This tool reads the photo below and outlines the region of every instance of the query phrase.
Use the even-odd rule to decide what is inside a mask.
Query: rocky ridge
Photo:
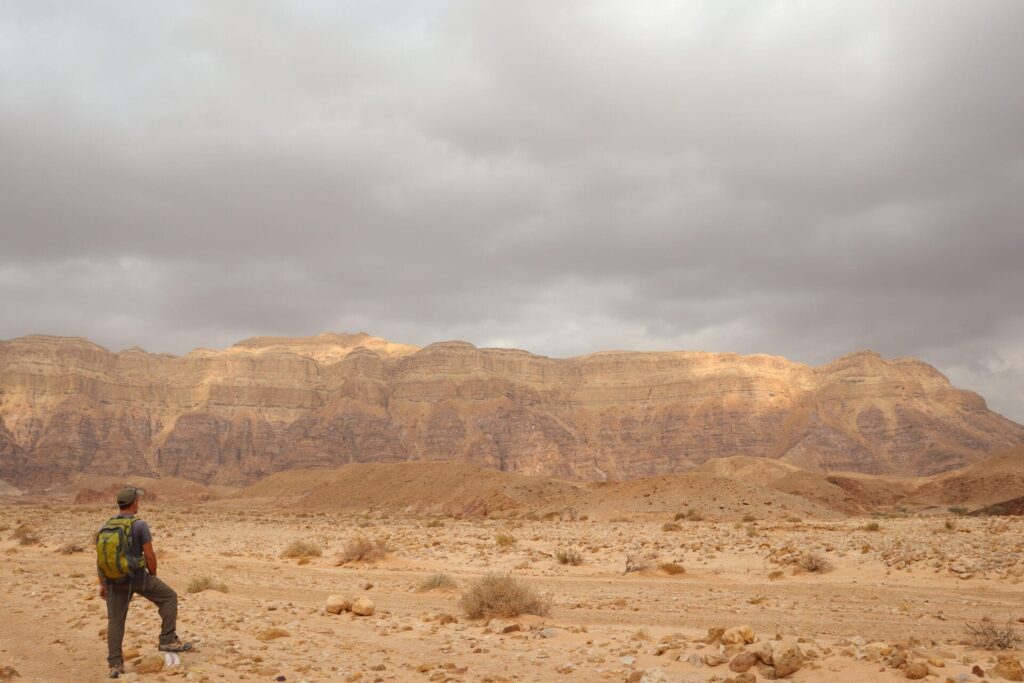
[[[511,349],[481,349],[464,342],[442,342],[420,349],[365,335],[328,335],[306,338],[252,338],[221,351],[201,349],[180,357],[131,349],[116,354],[84,339],[34,336],[0,342],[0,478],[22,488],[60,483],[81,472],[110,475],[178,476],[205,483],[240,485],[286,469],[334,467],[350,463],[453,459],[509,472],[584,480],[621,479],[681,472],[723,456],[750,455],[791,463],[806,470],[928,476],[966,465],[1024,442],[1024,427],[988,410],[981,396],[955,388],[933,367],[914,359],[885,359],[872,352],[858,352],[816,368],[773,356],[693,352],[604,352],[568,359],[553,359]]]

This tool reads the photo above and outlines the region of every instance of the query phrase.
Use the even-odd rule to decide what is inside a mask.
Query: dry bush
[[[667,532],[680,531],[682,527],[677,523],[673,522],[669,522],[662,525],[662,532]]]
[[[78,553],[84,551],[84,547],[81,543],[75,542],[68,542],[57,549],[57,552],[61,554],[68,555]]]
[[[626,563],[624,573],[629,573],[641,571],[648,569],[650,567],[649,563],[639,556],[631,554],[627,554],[626,559]]]
[[[957,527],[955,520],[950,519],[946,519],[944,523],[944,529],[947,531],[955,531]]]
[[[694,509],[686,510],[688,511],[676,513],[674,517],[675,521],[685,520],[686,521],[702,521],[703,519],[702,515]]]
[[[439,528],[444,526],[444,522],[439,519],[431,519],[424,525],[428,528]]]
[[[964,515],[968,513],[968,508],[960,506],[954,506],[947,508],[949,512],[956,515]]]
[[[495,537],[495,541],[498,546],[503,549],[508,549],[515,545],[517,541],[515,537],[508,533],[500,532]]]
[[[319,544],[312,541],[302,540],[295,540],[287,546],[282,553],[282,557],[289,558],[318,557],[322,555],[322,550]]]
[[[191,579],[187,587],[187,593],[199,593],[208,590],[214,590],[223,593],[228,593],[228,586],[222,581],[217,580],[209,575],[202,575]]]
[[[612,523],[628,523],[632,521],[630,518],[622,516],[618,516],[610,519],[609,522]]]
[[[833,566],[831,562],[826,558],[819,554],[811,552],[806,552],[799,560],[798,566],[807,572],[818,573],[825,573],[832,570]]]
[[[1006,649],[1013,649],[1024,640],[1016,632],[1011,614],[1004,626],[997,626],[990,616],[985,616],[976,625],[969,622],[965,624],[967,631],[977,646],[987,650]]]
[[[457,587],[456,582],[448,575],[444,573],[435,573],[423,580],[417,587],[417,591],[422,592],[437,590],[453,589]]]
[[[577,566],[583,564],[583,558],[581,554],[574,549],[560,549],[555,552],[555,556],[559,564]]]
[[[866,524],[863,528],[864,531],[877,532],[881,530],[880,524],[876,521],[873,521]]]
[[[18,525],[12,534],[11,538],[18,541],[20,545],[26,546],[39,543],[40,539],[36,531],[30,526],[30,525],[22,523]]]
[[[781,570],[772,570],[768,575],[769,580],[776,580],[784,576],[784,572]]]
[[[658,565],[660,569],[670,575],[676,575],[685,573],[685,569],[682,565],[672,562],[665,562]]]
[[[338,565],[350,562],[361,561],[373,562],[384,558],[389,551],[387,542],[380,538],[370,539],[364,536],[359,536],[349,541],[337,558]]]
[[[493,617],[514,617],[524,613],[545,616],[550,609],[550,602],[535,592],[529,585],[509,574],[489,573],[472,584],[468,590],[461,595],[460,604],[468,617],[474,619]]]
[[[743,515],[743,516],[741,521],[745,523],[750,523],[756,521],[756,517],[751,513],[747,513]]]

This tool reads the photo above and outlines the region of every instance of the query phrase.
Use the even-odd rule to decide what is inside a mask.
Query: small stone
[[[639,680],[639,683],[669,683],[669,678],[660,668],[654,667],[643,672],[643,673]]]
[[[543,638],[551,638],[555,637],[559,634],[559,630],[555,628],[548,627],[548,628],[541,629],[538,633],[539,636]]]
[[[929,673],[929,666],[923,661],[918,660],[908,663],[904,669],[904,675],[906,679],[917,680],[925,678]]]
[[[798,644],[790,638],[779,642],[773,649],[772,664],[778,677],[785,677],[797,671],[802,668],[804,661],[803,653]]]
[[[989,669],[989,675],[994,678],[1000,678],[1011,681],[1024,681],[1024,670],[1019,660],[1010,655],[999,655],[997,663],[993,668]]]
[[[626,655],[620,658],[620,662],[625,666],[633,666],[636,660],[635,657]]]
[[[707,653],[704,657],[704,663],[709,666],[714,667],[722,664],[727,660],[719,654],[711,653]]]
[[[491,619],[487,625],[487,630],[488,630],[494,633],[504,634],[522,631],[521,623],[498,619]]]
[[[289,637],[290,633],[284,629],[275,627],[271,627],[262,630],[256,637],[260,640],[265,641],[273,640],[278,638]]]
[[[326,601],[325,612],[332,614],[339,614],[342,612],[346,612],[351,610],[352,604],[350,601],[339,595],[329,595]]]
[[[148,654],[143,657],[139,663],[135,665],[134,670],[137,673],[156,673],[163,670],[165,663],[165,659],[162,653],[157,652]]]
[[[758,658],[753,652],[741,652],[732,659],[729,664],[729,669],[734,672],[739,673],[743,673],[747,671],[757,663]]]
[[[361,597],[353,602],[351,609],[352,613],[359,616],[370,616],[374,614],[375,610],[375,604],[369,598]]]

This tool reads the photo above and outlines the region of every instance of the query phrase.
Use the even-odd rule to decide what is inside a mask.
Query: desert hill
[[[134,349],[113,353],[85,339],[35,336],[0,342],[0,478],[20,488],[48,486],[84,473],[112,476],[184,477],[204,484],[244,485],[285,469],[336,468],[349,463],[453,460],[509,472],[581,481],[646,477],[682,473],[726,455],[756,456],[821,473],[845,472],[909,476],[937,474],[980,461],[988,455],[1024,443],[1024,427],[988,410],[981,396],[955,388],[935,368],[914,359],[888,359],[863,351],[815,368],[774,356],[692,352],[606,352],[558,360],[511,349],[481,349],[463,342],[442,342],[420,349],[365,335],[329,334],[306,338],[255,337],[223,350],[200,349],[180,357]],[[812,485],[801,472],[791,472],[789,487]],[[833,486],[873,486],[846,476]]]

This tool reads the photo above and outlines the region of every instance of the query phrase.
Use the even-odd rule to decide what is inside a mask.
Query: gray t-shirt
[[[130,560],[136,560],[143,557],[143,546],[148,543],[152,543],[152,535],[147,523],[144,520],[138,519],[132,524],[131,531],[131,539],[132,547],[131,549]],[[147,570],[145,566],[143,566],[133,572],[133,578],[139,578],[143,576]],[[122,518],[133,518],[134,516],[128,513],[121,513],[116,516]],[[105,578],[100,570],[98,570],[101,579]]]

